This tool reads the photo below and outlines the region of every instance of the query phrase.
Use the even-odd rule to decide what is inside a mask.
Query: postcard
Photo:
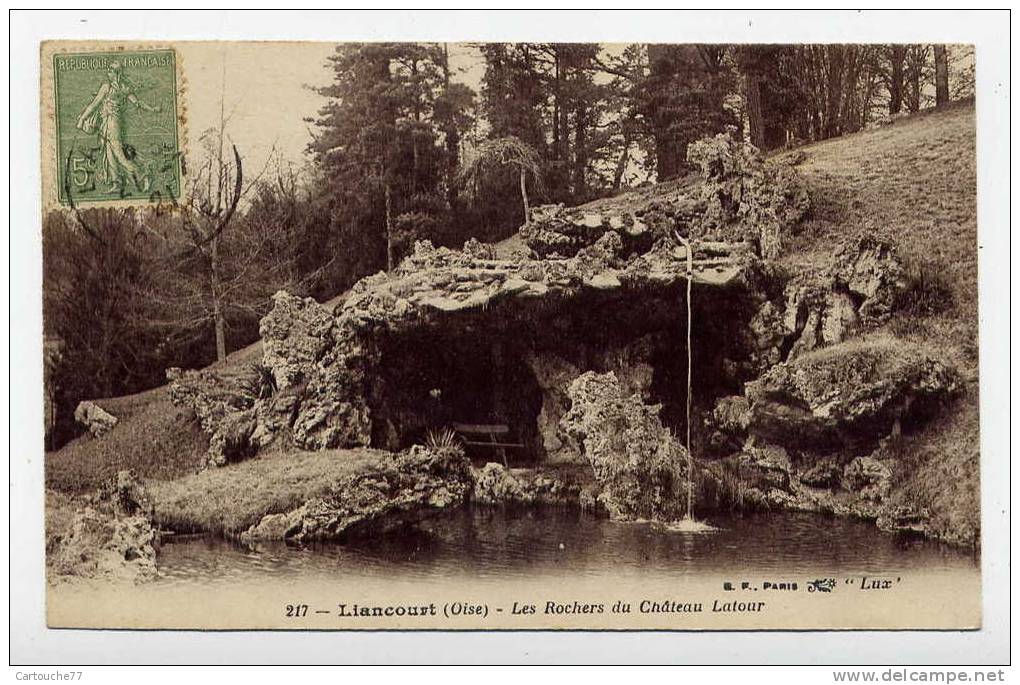
[[[964,44],[65,41],[43,42],[40,66],[47,621],[50,628],[365,630],[698,630],[979,629],[982,623],[976,131],[974,46]]]

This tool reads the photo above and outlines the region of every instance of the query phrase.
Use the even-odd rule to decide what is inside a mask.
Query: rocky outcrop
[[[571,408],[561,422],[566,434],[576,441],[591,465],[601,490],[600,499],[613,518],[626,520],[641,519],[668,521],[681,518],[685,511],[685,495],[690,476],[686,452],[660,421],[658,405],[646,405],[635,395],[625,396],[614,373],[585,372],[570,385]]]
[[[667,296],[687,278],[687,249],[662,240],[645,253],[627,255],[619,234],[610,229],[567,259],[491,259],[492,253],[476,245],[460,252],[421,242],[392,274],[379,274],[360,280],[335,312],[310,300],[280,292],[273,297],[273,308],[262,322],[263,352],[262,369],[273,382],[259,382],[260,390],[252,390],[252,380],[221,378],[207,371],[185,372],[175,368],[168,372],[173,402],[192,407],[210,440],[209,464],[220,465],[246,457],[284,434],[298,447],[311,450],[369,445],[373,429],[371,402],[384,402],[386,389],[379,381],[379,366],[402,361],[382,358],[382,342],[420,331],[455,326],[458,320],[470,319],[475,327],[487,319],[495,324],[514,319],[533,321],[552,307],[597,293],[627,295],[646,300],[651,292]],[[741,283],[743,274],[753,272],[758,263],[747,246],[697,242],[693,248],[693,282],[703,285],[724,286]],[[550,396],[543,439],[554,454],[559,451],[550,427],[560,412],[553,383],[548,385]],[[636,365],[625,379],[631,385],[650,383],[651,367]]]
[[[260,446],[253,438],[257,425],[254,406],[256,398],[246,391],[246,385],[220,376],[208,370],[184,370],[172,367],[167,372],[171,402],[179,406],[187,406],[192,410],[201,427],[209,436],[210,445],[207,454],[207,463],[211,466],[221,466],[250,456]]]
[[[701,180],[694,193],[682,196],[678,204],[677,217],[680,230],[689,236],[708,240],[749,241],[755,244],[759,255],[770,260],[780,254],[784,235],[795,227],[807,212],[810,202],[805,188],[792,164],[771,161],[766,162],[755,147],[742,140],[732,130],[689,144],[687,154],[688,161],[698,166],[701,173]]]
[[[524,505],[537,504],[579,506],[584,506],[583,502],[595,502],[595,495],[589,487],[575,479],[563,478],[560,474],[542,469],[522,468],[510,469],[501,464],[491,462],[478,469],[471,469],[474,482],[472,493],[472,501],[479,504],[492,505]]]
[[[706,421],[709,429],[709,446],[717,453],[727,453],[741,448],[746,440],[751,419],[750,406],[749,400],[743,396],[728,396],[717,399],[712,414]]]
[[[274,307],[259,325],[263,340],[263,364],[271,371],[280,390],[300,389],[286,400],[285,410],[290,412],[293,441],[297,446],[307,449],[321,449],[329,447],[364,445],[369,444],[371,427],[365,395],[365,369],[373,362],[373,351],[362,338],[356,322],[351,316],[335,316],[329,309],[309,298],[298,298],[280,291],[273,298]]]
[[[791,230],[806,215],[810,202],[805,188],[792,164],[764,160],[756,148],[743,141],[733,131],[692,143],[688,148],[688,160],[699,168],[701,177],[661,197],[636,203],[607,203],[594,207],[590,205],[573,208],[553,204],[532,209],[530,220],[520,231],[524,242],[539,257],[573,257],[611,234],[619,244],[618,254],[625,256],[647,252],[655,243],[679,230],[684,236],[701,241],[751,242],[760,256],[771,259],[779,254],[783,234]]]
[[[842,484],[846,490],[859,493],[865,500],[880,502],[884,500],[889,493],[892,483],[892,471],[886,463],[872,456],[861,456],[855,458],[848,463],[844,470]]]
[[[882,530],[895,533],[917,535],[926,535],[936,537],[943,537],[946,541],[964,545],[975,545],[976,539],[957,539],[950,537],[933,535],[930,525],[931,513],[926,509],[916,509],[906,506],[898,505],[886,508],[877,515],[876,524]]]
[[[840,487],[843,482],[844,469],[840,464],[838,459],[831,457],[825,457],[819,459],[802,471],[799,475],[800,482],[810,487],[832,490]]]
[[[561,427],[561,421],[571,407],[569,387],[583,370],[577,365],[552,352],[544,351],[529,354],[526,361],[542,393],[542,406],[537,418],[537,429],[542,442],[544,462],[552,464],[563,463],[587,463],[576,442],[570,440]],[[600,349],[584,349],[584,353],[574,357],[585,357],[587,370],[614,373],[624,395],[635,395],[642,401],[649,400],[654,371],[651,361],[654,351],[666,344],[655,335],[648,335],[637,339],[628,344]],[[584,348],[583,344],[579,342],[577,347]]]
[[[151,522],[149,505],[142,484],[129,472],[123,471],[96,495],[80,500],[72,500],[56,493],[47,493],[46,550],[47,575],[50,583],[71,582],[84,579],[96,579],[109,582],[140,583],[155,579],[158,535]]]
[[[657,240],[668,237],[673,226],[673,219],[668,209],[659,204],[651,204],[632,213],[624,210],[599,211],[583,207],[565,208],[562,204],[541,206],[533,209],[530,220],[520,231],[524,243],[539,257],[573,257],[583,249],[593,247],[600,243],[614,245],[613,253],[624,256],[647,251]]]
[[[470,463],[459,449],[414,447],[405,452],[392,455],[356,474],[344,477],[332,484],[326,494],[311,499],[294,511],[268,515],[241,535],[243,540],[250,541],[273,539],[300,543],[322,541],[340,541],[388,532],[438,514],[463,503],[471,490]]]
[[[793,360],[806,353],[842,342],[885,321],[909,285],[904,264],[890,243],[873,237],[853,237],[842,242],[834,249],[827,266],[819,271],[799,274],[788,280],[779,297],[763,299],[749,324],[757,370],[761,372],[780,362]]]
[[[244,458],[283,436],[302,449],[366,446],[373,441],[391,446],[402,443],[401,425],[420,430],[397,411],[378,411],[395,385],[386,386],[377,370],[401,360],[383,359],[385,342],[424,330],[488,325],[504,334],[505,322],[556,320],[556,310],[576,300],[607,302],[626,307],[627,297],[645,305],[656,297],[671,304],[689,276],[695,285],[733,289],[755,287],[762,265],[756,254],[756,232],[722,230],[762,219],[789,225],[803,214],[803,199],[785,186],[768,195],[764,187],[783,176],[725,136],[699,154],[703,179],[662,201],[608,201],[573,209],[551,206],[536,208],[520,234],[529,252],[499,259],[493,247],[469,240],[459,252],[421,241],[395,270],[361,279],[335,310],[281,291],[273,297],[273,308],[261,323],[263,356],[255,391],[241,379],[220,378],[208,372],[168,371],[174,403],[192,407],[210,440],[209,463],[217,466]],[[539,431],[546,453],[569,459],[554,428],[563,412],[564,383],[539,381],[545,395]],[[618,364],[568,361],[577,368],[615,369],[628,389],[646,393],[652,381],[652,366],[644,359]],[[698,197],[700,229],[693,231],[689,208],[681,198]],[[673,236],[680,227],[690,240],[689,246],[677,244]],[[537,376],[560,373],[536,363]]]
[[[118,419],[94,402],[90,401],[81,401],[77,406],[74,413],[74,417],[76,422],[86,428],[93,437],[98,438],[103,436],[117,425]]]
[[[715,478],[716,500],[738,507],[777,507],[847,516],[874,521],[883,529],[948,537],[934,527],[929,512],[903,508],[894,492],[909,478],[912,466],[899,464],[894,448],[903,430],[912,429],[935,416],[938,410],[962,388],[955,369],[911,343],[882,334],[877,334],[811,350],[771,367],[756,380],[745,385],[745,395],[720,398],[709,421],[710,443],[720,451],[735,449],[736,453],[709,466],[708,473]]]
[[[311,298],[297,298],[281,292],[273,296],[273,309],[260,321],[260,333],[263,343],[263,364],[271,371],[278,389],[284,389],[304,383],[313,372],[318,363],[335,343],[337,323],[332,311]]]
[[[707,420],[711,446],[717,451],[739,448],[749,438],[763,444],[777,444],[792,448],[829,451],[849,446],[874,447],[883,438],[901,429],[903,423],[926,418],[962,387],[959,377],[954,369],[911,343],[881,334],[814,349],[772,366],[757,379],[746,384],[744,396],[727,396],[717,400],[713,413]]]
[[[806,354],[793,361],[776,365],[757,380],[747,384],[745,393],[750,403],[749,432],[766,442],[820,449],[841,447],[850,444],[873,444],[891,433],[899,422],[927,414],[958,390],[959,380],[954,370],[910,343],[884,336],[855,340]]]
[[[880,323],[886,321],[896,305],[898,299],[909,286],[907,273],[902,262],[889,242],[869,235],[863,235],[846,240],[837,247],[829,271],[835,287],[851,294],[859,303],[857,310],[862,320],[869,323]]]
[[[798,500],[791,462],[786,450],[777,446],[754,446],[749,444],[737,453],[725,459],[709,463],[700,475],[702,493],[699,500],[715,500],[714,505],[727,504],[732,507],[748,509],[780,507],[797,509],[806,507]],[[705,492],[706,486],[715,496],[709,498]],[[710,506],[714,502],[706,501]]]
[[[822,347],[842,342],[859,323],[859,317],[849,296],[841,291],[794,283],[786,288],[786,307],[783,319],[783,329],[792,341],[785,360],[792,360],[806,353]]]
[[[552,353],[536,353],[528,356],[527,362],[543,394],[541,409],[537,418],[537,427],[547,461],[553,463],[577,461],[582,458],[561,432],[560,421],[570,408],[569,386],[580,373],[576,366]]]

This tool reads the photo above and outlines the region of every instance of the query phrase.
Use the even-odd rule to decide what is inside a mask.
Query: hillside
[[[896,486],[895,497],[906,505],[942,511],[943,537],[966,540],[977,530],[978,466],[977,356],[976,331],[977,267],[973,104],[963,104],[945,111],[904,118],[882,128],[781,153],[797,163],[810,191],[812,213],[794,235],[786,236],[781,265],[793,273],[820,269],[839,240],[863,230],[888,238],[909,261],[917,287],[908,306],[885,325],[896,336],[909,339],[945,357],[964,373],[967,389],[951,415],[918,434],[904,436],[894,447],[900,460],[913,466]],[[171,405],[166,387],[132,396],[98,402],[120,419],[120,423],[105,439],[80,438],[46,458],[46,477],[49,487],[72,492],[90,489],[123,468],[131,468],[144,478],[165,480],[196,471],[204,461],[205,440],[192,419]],[[635,204],[670,196],[678,186],[674,183],[644,188],[590,204],[591,208]],[[242,373],[262,355],[260,343],[236,352],[210,369],[225,375]],[[516,245],[513,238],[497,246],[502,252]]]

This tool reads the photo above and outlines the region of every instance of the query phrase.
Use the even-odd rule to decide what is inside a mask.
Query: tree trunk
[[[217,357],[217,361],[223,362],[226,356],[225,327],[219,300],[214,300],[214,321]]]
[[[554,158],[558,161],[562,160],[560,108],[562,96],[560,62],[559,52],[558,48],[553,46],[554,68],[554,78],[553,111],[552,119],[553,129],[553,146]]]
[[[631,144],[631,139],[629,133],[624,133],[624,137],[621,154],[614,171],[613,183],[612,188],[614,191],[619,189],[621,185],[623,176],[629,161],[629,152]]]
[[[897,114],[902,110],[903,102],[904,76],[904,63],[906,55],[906,47],[903,45],[893,45],[891,51],[891,55],[890,60],[891,64],[890,77],[890,93],[889,114]]]
[[[921,99],[921,80],[922,72],[926,58],[927,49],[923,46],[912,46],[908,53],[905,98],[905,104],[909,112],[914,113],[920,111]]]
[[[935,77],[936,95],[936,108],[942,108],[949,104],[949,98],[948,61],[946,44],[933,45],[934,51]]]
[[[762,150],[766,149],[765,127],[762,109],[760,80],[757,74],[749,73],[746,78],[747,82],[746,93],[748,122],[751,141],[753,145]]]
[[[225,360],[226,354],[225,327],[218,281],[218,236],[213,238],[210,244],[210,280],[213,309],[213,321],[217,360],[221,362]]]
[[[385,212],[386,234],[386,245],[387,271],[391,271],[394,267],[394,252],[392,223],[391,206],[391,189],[388,180],[385,185]]]
[[[455,123],[451,120],[445,131],[445,144],[447,155],[446,181],[447,201],[452,209],[455,205],[457,200],[457,184],[455,180],[459,163],[459,153],[460,137]],[[450,74],[448,44],[443,42],[443,53],[442,68],[444,88],[444,93],[448,94],[450,83]]]
[[[662,182],[678,176],[687,149],[670,129],[675,115],[669,111],[665,104],[656,104],[650,113],[650,120],[655,150],[655,164],[657,181]],[[647,49],[650,77],[665,87],[675,78],[674,66],[671,62],[670,57],[676,46],[660,44],[648,44]],[[656,100],[663,100],[666,98],[656,98]]]
[[[587,114],[583,104],[579,103],[575,112],[575,129],[573,194],[575,202],[583,202],[586,198],[586,172],[588,160],[586,121]]]
[[[524,223],[526,224],[530,223],[530,211],[526,187],[526,169],[521,167],[519,176],[520,182],[520,187],[524,210]]]
[[[843,97],[845,58],[845,46],[839,45],[825,46],[827,54],[826,65],[827,69],[826,92],[827,96],[825,114],[823,126],[823,137],[827,139],[841,135],[840,122],[841,105]]]

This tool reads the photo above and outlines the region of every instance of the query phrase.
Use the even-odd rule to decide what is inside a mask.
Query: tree
[[[927,66],[929,45],[908,45],[906,50],[904,75],[906,85],[904,99],[907,110],[912,113],[917,112],[922,108],[923,85],[927,80]]]
[[[788,74],[793,84],[793,102],[797,102],[794,127],[796,137],[806,140],[820,140],[860,130],[868,121],[879,100],[882,73],[878,46],[860,45],[799,45],[789,47],[782,60],[782,70]]]
[[[524,224],[530,223],[530,209],[526,180],[529,173],[532,177],[537,188],[541,186],[540,160],[537,151],[516,137],[510,136],[502,138],[487,140],[479,146],[472,158],[466,162],[461,171],[461,177],[463,181],[476,180],[480,176],[493,168],[509,166],[517,171],[524,213]]]
[[[637,88],[647,74],[647,50],[643,44],[630,44],[617,56],[596,55],[594,62],[597,69],[611,78],[605,89],[605,110],[609,119],[607,127],[609,134],[607,145],[610,149],[607,154],[616,157],[609,186],[614,192],[621,187],[624,175],[632,161],[632,149],[636,145],[640,148],[646,137],[638,110]]]
[[[45,334],[61,342],[62,352],[50,368],[58,423],[51,437],[54,447],[58,447],[76,434],[72,415],[78,401],[132,393],[163,381],[164,360],[179,353],[145,323],[143,293],[151,283],[151,272],[146,267],[148,246],[145,236],[139,232],[139,216],[132,210],[110,209],[87,209],[75,217],[63,211],[52,211],[45,217],[42,235],[43,271],[43,325]]]
[[[444,43],[441,50],[442,89],[433,104],[433,114],[436,126],[442,136],[445,149],[445,174],[444,179],[447,201],[452,210],[457,203],[457,187],[456,176],[459,168],[461,139],[474,123],[473,113],[475,94],[473,90],[464,84],[451,82],[452,70],[450,66],[448,45]]]
[[[224,231],[229,227],[241,196],[243,184],[243,170],[241,158],[236,147],[232,147],[234,162],[225,161],[223,153],[224,123],[221,107],[221,124],[217,138],[217,149],[215,161],[210,154],[208,165],[199,171],[197,189],[205,188],[205,195],[200,189],[193,199],[194,214],[186,208],[182,214],[182,225],[191,243],[182,257],[203,253],[207,264],[209,286],[208,290],[209,312],[214,328],[217,361],[223,361],[227,355],[226,346],[222,268],[220,256],[220,244]],[[203,174],[207,183],[203,184]]]
[[[949,104],[950,97],[949,80],[949,71],[947,51],[946,45],[942,44],[933,45],[936,101],[936,108],[942,108]]]
[[[750,141],[761,150],[771,150],[782,146],[786,141],[798,100],[795,87],[786,67],[789,55],[789,47],[776,45],[743,45],[732,47],[744,82],[745,105]]]
[[[328,60],[334,74],[334,83],[318,91],[329,99],[313,123],[318,127],[309,147],[323,183],[322,192],[328,198],[333,248],[342,253],[347,285],[376,269],[395,267],[400,243],[398,228],[401,216],[427,209],[438,232],[449,222],[453,172],[463,128],[470,123],[471,93],[450,83],[448,53],[438,44],[379,43],[375,44],[344,44]]]
[[[543,122],[548,122],[543,138],[548,144],[543,155],[545,184],[553,201],[579,203],[588,199],[592,193],[596,165],[604,158],[612,134],[606,121],[607,87],[595,81],[600,47],[593,43],[543,43],[530,45],[534,67],[540,81],[543,95],[540,106]]]
[[[688,144],[700,138],[718,133],[739,123],[733,111],[726,106],[726,97],[735,90],[735,74],[727,61],[728,47],[720,45],[648,45],[649,74],[642,81],[637,92],[638,110],[653,139],[657,178],[661,181],[676,177],[687,170],[686,151]]]
[[[887,46],[889,65],[888,87],[889,93],[889,114],[896,114],[900,112],[903,106],[904,84],[904,64],[906,56],[906,46],[901,44]]]
[[[481,85],[481,108],[490,130],[489,138],[514,136],[541,154],[545,153],[546,139],[542,122],[546,97],[543,91],[543,78],[539,71],[538,50],[536,45],[525,43],[489,43],[479,47],[486,63]]]

